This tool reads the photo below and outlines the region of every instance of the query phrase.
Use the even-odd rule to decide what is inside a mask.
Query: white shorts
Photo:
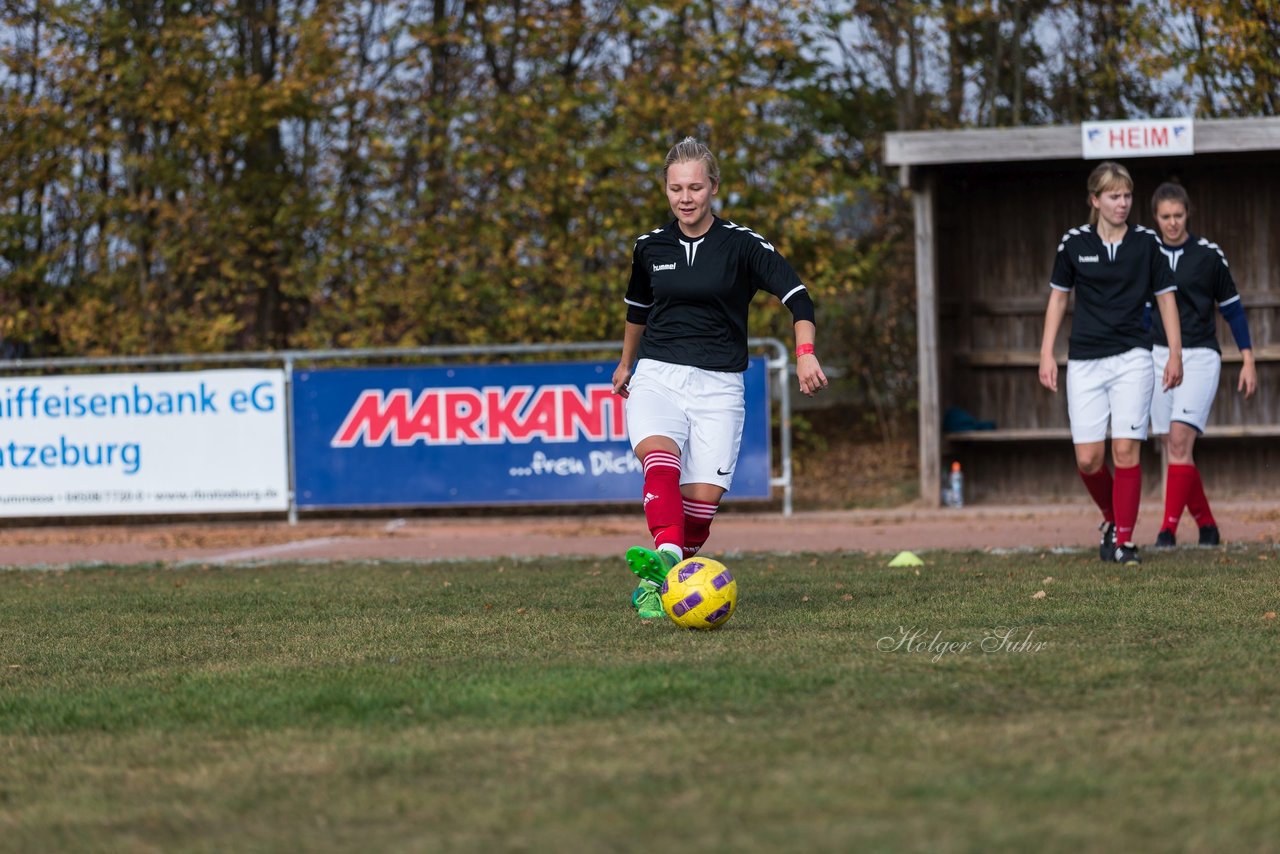
[[[629,393],[625,406],[627,429],[633,449],[644,439],[654,436],[666,436],[679,446],[682,465],[681,483],[710,483],[729,490],[740,447],[745,419],[744,375],[739,372],[719,372],[641,358],[628,385]]]
[[[1068,410],[1073,444],[1084,444],[1105,441],[1109,422],[1111,438],[1146,440],[1154,380],[1151,352],[1143,348],[1135,348],[1120,354],[1097,359],[1068,361],[1066,383]]]
[[[1183,382],[1170,391],[1163,391],[1158,380],[1154,386],[1151,410],[1151,432],[1158,435],[1168,434],[1172,420],[1192,426],[1199,433],[1203,433],[1218,388],[1221,371],[1221,355],[1211,348],[1196,347],[1183,350]],[[1156,380],[1163,376],[1169,353],[1168,347],[1156,345],[1151,352]]]

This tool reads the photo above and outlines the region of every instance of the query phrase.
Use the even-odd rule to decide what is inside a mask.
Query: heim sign
[[[1189,155],[1194,153],[1194,141],[1193,122],[1191,118],[1157,119],[1087,122],[1081,124],[1083,158],[1096,159],[1147,156]]]

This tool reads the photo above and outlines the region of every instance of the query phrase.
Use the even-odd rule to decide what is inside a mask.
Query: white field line
[[[186,559],[185,563],[210,563],[217,564],[257,560],[281,555],[348,540],[351,537],[324,537],[297,541],[237,551],[214,556]]]

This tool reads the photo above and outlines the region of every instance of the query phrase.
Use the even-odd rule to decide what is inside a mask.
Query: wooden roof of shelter
[[[1059,126],[898,132],[885,134],[885,164],[893,166],[937,166],[967,163],[1082,159],[1080,125]],[[1276,150],[1280,145],[1280,118],[1250,118],[1242,119],[1200,120],[1195,121],[1195,154],[1202,154]],[[1153,156],[1127,153],[1124,157]]]

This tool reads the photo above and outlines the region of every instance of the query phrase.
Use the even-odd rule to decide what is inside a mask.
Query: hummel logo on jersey
[[[1078,263],[1099,263],[1099,255],[1078,255]]]
[[[657,273],[655,272],[674,270],[677,268],[677,264],[673,262],[666,264],[653,264],[652,272]]]
[[[649,502],[658,498],[655,494],[646,492],[646,493],[643,499],[643,506],[647,506]]]

